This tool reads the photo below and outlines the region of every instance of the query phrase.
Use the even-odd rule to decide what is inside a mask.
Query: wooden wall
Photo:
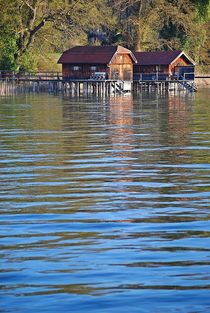
[[[124,81],[131,81],[133,78],[133,62],[130,56],[125,54],[117,54],[112,60],[110,67],[110,71],[109,75],[110,79],[120,79]]]
[[[182,56],[180,57],[176,60],[176,61],[169,65],[169,72],[170,74],[174,74],[175,71],[176,73],[176,69],[174,69],[178,66],[188,66],[189,64],[183,56]]]
[[[158,74],[167,77],[172,75],[178,71],[178,67],[191,65],[191,63],[184,55],[180,57],[174,62],[169,65],[139,65],[133,64],[133,61],[130,55],[118,52],[118,53],[114,55],[110,63],[110,64],[74,64],[63,64],[62,67],[63,77],[75,79],[88,79],[96,72],[106,72],[106,79],[119,79],[125,81],[132,81],[134,76],[134,79],[140,79],[141,74],[156,74],[158,71]]]
[[[161,73],[168,74],[169,72],[169,66],[165,65],[134,65],[134,74],[140,73],[147,74],[152,73],[156,73],[158,68],[158,72]]]
[[[109,70],[106,64],[62,64],[62,71],[63,77],[75,79],[89,79],[91,75],[95,72],[103,72],[107,73],[107,76],[108,78]]]
[[[130,56],[125,54],[118,54],[112,58],[111,64],[62,64],[62,71],[63,77],[75,79],[89,79],[94,72],[105,72],[107,75],[107,79],[120,79],[126,81],[131,81],[133,78],[133,62]]]
[[[139,79],[142,73],[143,74],[155,74],[158,72],[159,75],[163,74],[164,75],[170,76],[174,74],[175,72],[179,70],[178,67],[183,67],[191,65],[191,63],[184,58],[186,57],[181,56],[174,62],[169,65],[134,65],[134,79]]]

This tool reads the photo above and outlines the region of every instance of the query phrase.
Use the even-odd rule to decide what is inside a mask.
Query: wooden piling
[[[115,80],[102,80],[86,79],[82,80],[74,79],[69,80],[63,79],[56,72],[56,76],[50,75],[30,74],[27,75],[25,74],[20,77],[13,74],[8,77],[0,78],[0,95],[6,95],[18,93],[33,92],[45,92],[56,93],[61,92],[71,96],[84,94],[83,95],[93,94],[101,96],[102,95],[106,95],[115,94],[120,92],[124,92],[122,82]],[[153,80],[147,81],[139,80],[141,81],[134,81],[132,87],[133,92],[140,93],[144,90],[152,91],[153,90],[157,90],[158,92],[162,92],[165,90],[184,90],[184,83],[177,81],[168,80],[164,81]]]

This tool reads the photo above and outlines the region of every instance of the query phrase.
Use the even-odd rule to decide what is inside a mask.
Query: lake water
[[[0,312],[31,313],[43,312],[134,313],[191,313],[210,312],[210,89],[204,89],[195,94],[172,94],[162,95],[145,93],[135,97],[130,96],[112,97],[106,99],[88,98],[73,98],[52,95],[36,94],[0,98],[0,285]]]

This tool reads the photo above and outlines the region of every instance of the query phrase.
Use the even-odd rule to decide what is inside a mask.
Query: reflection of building
[[[133,99],[131,95],[130,96],[126,96],[110,98],[110,121],[113,126],[112,136],[111,138],[113,147],[113,151],[114,151],[118,160],[120,176],[118,181],[131,181],[131,175],[129,175],[129,171],[131,168],[132,163],[133,145]]]

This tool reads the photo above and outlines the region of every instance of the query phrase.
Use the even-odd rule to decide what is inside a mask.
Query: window
[[[111,75],[111,79],[117,79],[115,80],[119,79],[119,73],[117,69],[112,69]]]
[[[124,72],[124,80],[126,81],[130,81],[131,79],[132,74],[131,70],[127,69],[125,69]]]
[[[73,66],[73,70],[75,71],[79,71],[80,69],[80,67],[78,66]]]
[[[91,71],[96,71],[97,67],[95,66],[91,66]]]

